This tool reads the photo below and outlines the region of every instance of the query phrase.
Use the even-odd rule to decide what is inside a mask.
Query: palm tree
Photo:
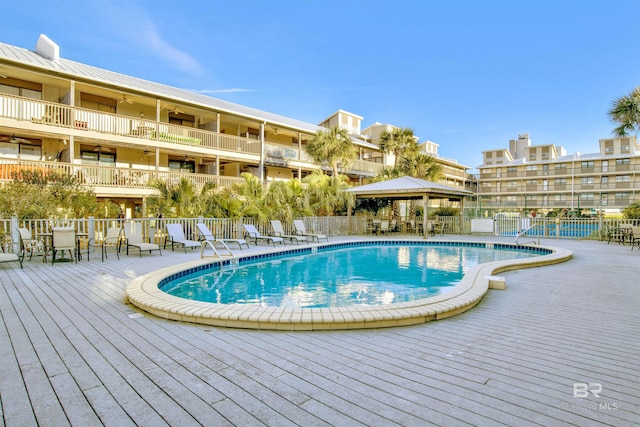
[[[394,154],[394,169],[398,166],[401,157],[406,151],[417,150],[417,143],[412,129],[408,128],[394,128],[390,131],[384,130],[380,135],[380,147],[383,152],[389,154]]]
[[[331,166],[334,179],[338,180],[338,165],[347,166],[356,156],[356,149],[346,130],[337,125],[325,131],[319,129],[314,136],[305,147],[306,151],[316,164],[320,165],[326,162]]]
[[[164,216],[182,218],[199,216],[202,212],[202,201],[206,193],[211,190],[215,184],[212,182],[205,184],[199,193],[190,180],[183,176],[178,183],[172,185],[162,180],[157,180],[150,182],[151,186],[158,190],[159,194],[148,199],[148,204],[149,208]]]
[[[615,100],[608,114],[613,122],[620,125],[614,129],[613,133],[618,136],[626,136],[630,133],[634,133],[640,131],[640,86],[638,86],[628,94]]]
[[[407,156],[402,157],[400,163],[400,169],[404,171],[407,175],[433,182],[437,181],[440,177],[442,172],[442,168],[432,156],[424,153],[417,152],[417,153]]]
[[[309,204],[314,215],[321,216],[330,216],[345,213],[350,205],[352,208],[355,204],[355,198],[352,193],[344,191],[348,186],[348,177],[342,176],[338,179],[330,178],[319,171],[315,172],[305,177],[302,181],[307,184],[307,192],[309,199]]]

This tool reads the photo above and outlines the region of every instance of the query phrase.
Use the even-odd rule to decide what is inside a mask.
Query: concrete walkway
[[[0,426],[62,425],[227,426],[315,426],[534,425],[623,426],[640,425],[640,252],[618,244],[592,241],[548,240],[541,242],[574,250],[574,259],[564,264],[504,273],[508,290],[491,290],[474,309],[453,318],[407,327],[355,331],[289,332],[226,329],[162,320],[124,304],[124,290],[130,279],[171,264],[197,259],[200,253],[179,251],[121,257],[100,263],[99,256],[76,264],[42,264],[40,259],[25,263],[24,271],[8,263],[0,266]],[[493,237],[472,238],[476,240],[513,242]],[[458,240],[464,237],[447,235],[436,240]]]

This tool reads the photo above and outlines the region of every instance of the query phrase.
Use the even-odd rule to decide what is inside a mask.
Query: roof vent
[[[36,53],[37,53],[47,59],[54,60],[58,60],[60,56],[59,53],[59,46],[50,39],[45,35],[41,34],[37,42],[36,47]]]

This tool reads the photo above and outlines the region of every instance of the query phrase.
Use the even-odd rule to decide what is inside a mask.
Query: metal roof
[[[291,128],[296,130],[313,133],[324,128],[317,125],[233,103],[183,89],[173,87],[99,68],[62,58],[50,60],[33,51],[0,42],[0,61],[26,66],[74,80],[85,80],[102,84],[114,86],[120,89],[140,92],[174,101],[189,103],[199,107],[212,109],[229,114],[253,119]]]
[[[358,197],[369,197],[392,198],[402,199],[421,198],[426,194],[438,198],[471,196],[474,194],[470,191],[413,177],[407,176],[397,178],[373,183],[347,189],[346,191],[354,193]]]

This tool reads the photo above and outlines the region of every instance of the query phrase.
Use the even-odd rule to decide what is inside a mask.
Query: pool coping
[[[547,246],[529,246],[501,243],[466,241],[435,241],[430,244],[441,246],[446,245],[455,246],[478,245],[492,248],[496,246],[549,250],[549,254],[528,258],[495,261],[475,266],[469,269],[457,285],[444,294],[415,301],[381,305],[326,308],[263,307],[257,304],[221,304],[188,300],[170,295],[159,289],[159,284],[166,278],[182,271],[201,268],[230,259],[201,259],[164,268],[136,278],[127,285],[126,294],[128,302],[145,311],[162,318],[207,325],[237,328],[279,330],[322,330],[375,328],[412,325],[447,318],[468,310],[478,304],[489,289],[489,282],[492,277],[504,271],[548,265],[566,261],[573,257],[573,252],[567,249]],[[381,240],[357,240],[346,243],[332,243],[316,244],[311,248],[321,248],[359,244],[420,243],[414,240]],[[234,259],[258,258],[285,253],[301,252],[306,249],[286,249],[262,254],[238,254]]]

